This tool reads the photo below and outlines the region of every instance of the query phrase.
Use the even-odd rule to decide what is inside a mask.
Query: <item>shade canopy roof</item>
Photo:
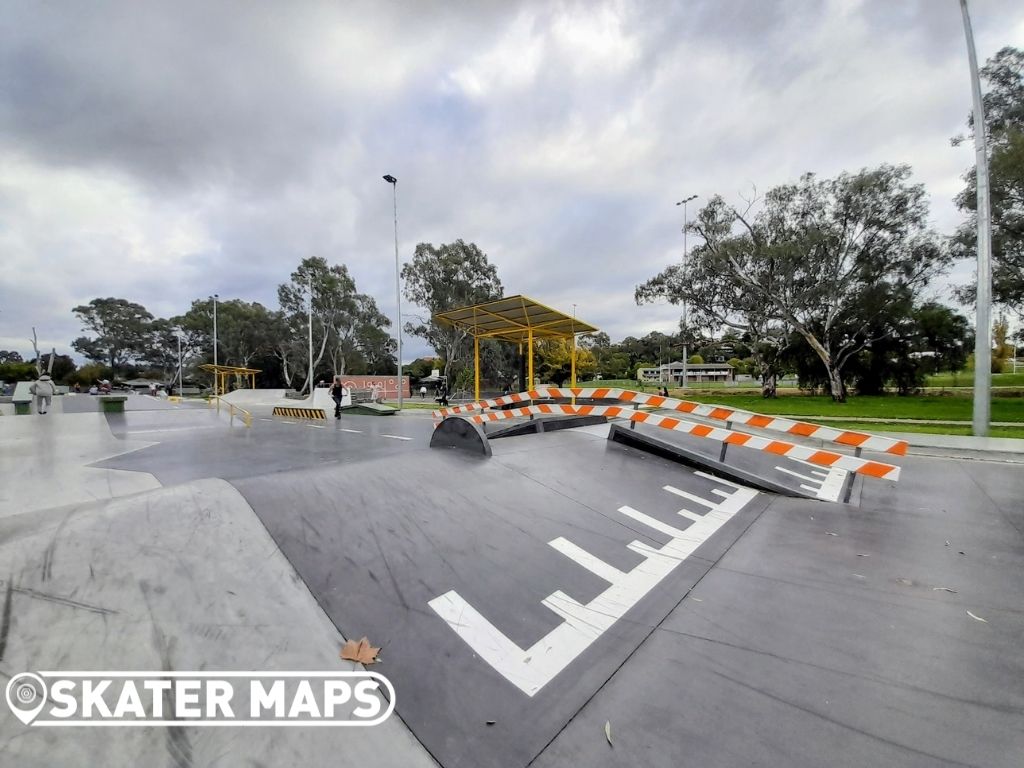
[[[238,366],[203,364],[197,367],[203,370],[222,375],[248,375],[260,373],[262,369],[255,369]]]
[[[598,332],[598,328],[522,295],[518,295],[434,314],[433,319],[443,325],[459,328],[478,338],[491,338],[519,343],[527,341],[532,331],[533,338],[571,338],[574,334]]]

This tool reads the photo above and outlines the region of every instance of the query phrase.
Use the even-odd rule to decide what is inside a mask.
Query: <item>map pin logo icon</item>
[[[26,672],[17,675],[11,678],[6,688],[6,697],[8,705],[13,713],[23,724],[28,725],[32,722],[42,709],[46,702],[47,694],[47,688],[42,678],[35,674]]]

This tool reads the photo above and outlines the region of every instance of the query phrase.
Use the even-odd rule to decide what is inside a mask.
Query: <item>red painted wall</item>
[[[359,375],[346,375],[341,378],[346,387],[357,389],[369,389],[375,385],[383,389],[383,399],[397,399],[397,376]],[[410,384],[408,376],[403,376],[403,396],[407,398],[410,396]]]

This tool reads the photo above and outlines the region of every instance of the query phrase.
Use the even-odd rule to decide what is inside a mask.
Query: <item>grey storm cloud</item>
[[[909,162],[930,191],[935,228],[948,233],[961,220],[951,201],[972,158],[968,147],[951,148],[948,138],[962,130],[971,103],[958,5],[954,0],[771,2],[752,0],[651,2],[323,3],[181,2],[7,3],[0,36],[0,348],[24,349],[33,324],[46,345],[65,349],[80,332],[70,308],[97,296],[124,296],[165,317],[214,292],[275,305],[276,287],[308,254],[347,264],[359,287],[394,314],[394,269],[390,190],[380,175],[398,175],[400,250],[406,260],[418,241],[473,240],[490,255],[507,289],[577,312],[615,338],[675,327],[677,308],[634,306],[633,288],[682,254],[680,197],[753,194],[812,170],[826,175],[884,162]],[[1010,0],[976,0],[971,4],[981,57],[1005,45],[1024,45],[1024,10]],[[410,340],[409,355],[426,353],[421,341]]]

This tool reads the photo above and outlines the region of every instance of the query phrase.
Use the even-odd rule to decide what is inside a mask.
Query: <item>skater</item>
[[[51,404],[52,398],[56,393],[56,388],[49,375],[43,373],[37,381],[30,386],[30,393],[35,396],[36,402],[36,409],[39,414],[46,414]]]
[[[442,407],[449,407],[448,396],[448,392],[446,383],[443,382],[439,385],[437,401]]]
[[[346,393],[346,389],[343,384],[340,376],[335,376],[330,391],[331,396],[335,404],[335,419],[341,419],[341,404]]]
[[[427,388],[425,385],[421,385],[420,390],[421,400],[424,400],[426,396],[427,392]]]

